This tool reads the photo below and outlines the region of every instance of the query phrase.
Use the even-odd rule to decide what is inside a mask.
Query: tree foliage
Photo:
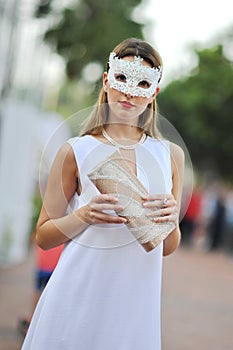
[[[67,75],[71,79],[76,79],[80,78],[83,69],[89,62],[98,62],[101,64],[105,62],[107,53],[117,44],[124,39],[131,36],[143,38],[142,29],[143,25],[133,21],[132,16],[132,12],[135,7],[140,4],[141,0],[119,0],[115,1],[103,0],[78,0],[72,7],[63,9],[59,15],[59,21],[45,33],[45,39],[49,44],[53,46],[55,51],[65,59]],[[36,13],[37,17],[42,16],[51,9],[51,0],[41,0]]]
[[[233,138],[233,120],[232,116],[233,110],[233,65],[231,60],[226,58],[224,54],[224,47],[221,43],[213,47],[200,50],[196,50],[199,62],[199,64],[189,77],[171,83],[160,93],[158,98],[161,114],[170,120],[182,136],[190,153],[193,162],[199,169],[206,170],[211,170],[215,172],[220,176],[231,179],[233,178],[233,164],[232,160]]]

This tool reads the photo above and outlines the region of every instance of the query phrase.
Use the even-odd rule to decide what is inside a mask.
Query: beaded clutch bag
[[[142,206],[142,196],[149,194],[133,172],[128,168],[127,163],[121,156],[119,152],[116,152],[91,171],[88,176],[101,193],[106,194],[113,194],[117,196],[118,202],[123,208],[123,210],[117,212],[118,215],[126,218],[127,222],[126,224],[131,233],[147,252],[151,251],[153,249],[165,239],[171,231],[175,228],[175,224],[171,222],[159,223],[154,222],[145,215],[150,211]]]

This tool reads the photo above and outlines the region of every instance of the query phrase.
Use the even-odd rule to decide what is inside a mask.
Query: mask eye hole
[[[147,81],[145,80],[143,80],[139,82],[138,86],[142,88],[146,89],[150,88],[151,84]]]
[[[120,82],[126,82],[126,76],[123,74],[115,74],[115,79]]]

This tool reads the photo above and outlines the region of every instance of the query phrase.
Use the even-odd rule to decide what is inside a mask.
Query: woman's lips
[[[127,101],[120,101],[121,106],[125,108],[131,108],[135,106],[131,103]]]

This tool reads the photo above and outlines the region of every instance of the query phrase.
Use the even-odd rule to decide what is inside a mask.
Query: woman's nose
[[[132,98],[132,94],[128,93],[125,93],[125,95],[127,98],[128,99]]]

